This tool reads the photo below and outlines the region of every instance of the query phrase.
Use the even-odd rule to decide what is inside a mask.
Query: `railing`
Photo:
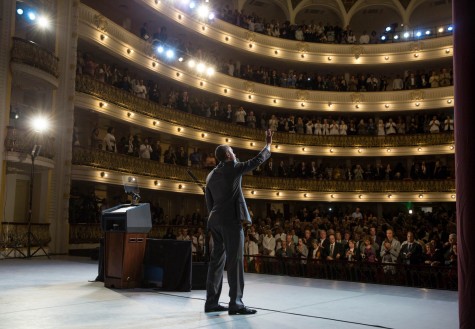
[[[11,61],[13,62],[26,64],[37,68],[58,78],[59,74],[58,63],[59,65],[59,59],[54,54],[47,50],[41,47],[34,42],[15,37],[13,37],[13,44],[11,52]]]
[[[224,122],[188,113],[162,106],[152,101],[140,98],[128,92],[99,81],[84,75],[77,75],[76,80],[76,91],[97,97],[105,101],[125,108],[133,112],[148,116],[155,119],[223,135],[253,140],[262,140],[262,131],[255,129],[238,125],[234,125]],[[276,132],[273,138],[274,143],[279,144],[314,146],[353,147],[391,147],[437,145],[454,144],[454,133],[396,135],[374,136],[353,135],[347,136],[318,136],[302,134],[295,134]]]
[[[31,131],[25,129],[21,129],[9,126],[7,128],[7,135],[5,138],[5,150],[12,152],[16,152],[26,154],[31,154],[32,150],[35,145],[41,145],[40,156],[51,159],[54,157],[54,138],[50,136],[43,135],[39,135]]]
[[[398,191],[403,192],[451,192],[455,191],[455,181],[450,179],[446,180],[370,181],[324,181],[305,179],[297,179],[266,177],[244,176],[243,181],[243,187],[263,189],[327,192],[349,191],[388,192]],[[160,163],[156,161],[146,160],[131,156],[98,150],[75,147],[73,151],[72,163],[76,165],[89,166],[95,168],[106,170],[111,170],[139,175],[171,180],[186,181],[191,181],[187,171],[188,167]],[[204,169],[194,169],[194,173],[201,182],[204,182],[209,171]]]
[[[24,248],[28,246],[28,223],[24,222],[3,222],[1,227],[0,238],[0,246],[2,249],[17,248]],[[31,233],[38,239],[31,239],[31,247],[46,246],[51,240],[49,229],[49,223],[31,223]]]
[[[397,285],[424,288],[428,288],[450,290],[457,290],[458,286],[456,266],[436,266],[422,265],[390,264],[361,262],[335,261],[311,260],[303,260],[300,258],[285,258],[255,255],[250,256],[246,254],[244,262],[245,272],[276,275],[285,275],[321,279],[336,280],[378,284]],[[386,270],[389,265],[391,270]]]

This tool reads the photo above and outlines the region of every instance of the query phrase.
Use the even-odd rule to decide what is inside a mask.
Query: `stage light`
[[[209,20],[213,20],[215,18],[215,14],[216,13],[213,12],[209,13],[208,18]]]
[[[409,32],[405,32],[403,36],[405,37],[403,38],[407,38],[405,39],[409,38],[410,35]]]
[[[442,27],[441,26],[438,30],[439,33],[443,33],[444,32],[444,28]]]
[[[36,19],[36,14],[33,12],[29,12],[28,14],[28,18],[33,21]]]
[[[382,37],[381,35],[381,40],[384,41],[386,40],[386,36],[384,34]]]
[[[166,51],[166,56],[168,59],[172,59],[174,56],[174,51],[170,49]]]
[[[199,63],[196,68],[198,73],[203,73],[205,70],[205,65],[203,63]]]
[[[42,133],[48,130],[49,128],[49,122],[47,118],[43,116],[39,115],[34,117],[31,120],[30,125],[33,130],[38,133]]]
[[[214,68],[210,67],[208,67],[206,71],[206,72],[208,76],[212,76],[213,75],[215,71]]]
[[[24,12],[22,8],[18,8],[16,12],[17,12],[18,15],[23,15]]]
[[[159,53],[163,53],[164,49],[163,46],[158,46],[157,49],[158,54]]]
[[[389,26],[387,26],[385,30],[387,32],[391,31],[391,27]]]
[[[196,64],[194,60],[190,60],[189,62],[188,60],[188,65],[190,68],[194,68]]]
[[[394,37],[395,40],[398,40],[399,38],[400,37],[396,34]]]
[[[419,31],[417,32],[416,33],[416,37],[419,37],[423,34]]]
[[[183,62],[184,60],[184,58],[183,57],[179,57],[178,60],[179,62]]]
[[[412,214],[413,212],[413,210],[411,209],[409,209],[409,214]]]
[[[48,29],[49,28],[51,24],[50,25],[50,20],[45,16],[40,16],[38,19],[38,26],[44,29]]]
[[[207,5],[201,5],[198,9],[198,15],[202,18],[207,17],[209,13],[209,9]]]
[[[196,3],[192,1],[192,2],[189,3],[189,7],[190,9],[194,9],[196,7]]]
[[[446,29],[450,32],[454,31],[453,30],[453,26],[450,26]]]
[[[431,33],[431,31],[430,30],[426,30],[425,34],[428,35],[432,34]]]

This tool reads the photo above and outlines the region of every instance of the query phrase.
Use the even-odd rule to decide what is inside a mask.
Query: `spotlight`
[[[416,37],[419,37],[423,34],[419,31],[417,32],[416,33]]]
[[[213,20],[215,17],[215,13],[211,12],[210,14],[209,12],[208,18],[209,20]]]
[[[454,31],[453,30],[453,26],[450,26],[446,29],[450,32]]]
[[[194,9],[196,7],[196,3],[194,2],[190,2],[189,4],[189,8],[192,9]]]
[[[205,71],[205,67],[204,63],[200,63],[198,64],[196,70],[197,68],[198,73],[203,73]]]
[[[413,210],[411,209],[409,209],[409,214],[413,214]]]
[[[385,41],[386,40],[386,36],[384,35],[382,35],[381,38],[382,41]]]
[[[36,19],[36,14],[33,12],[29,12],[28,14],[28,18],[33,21]]]
[[[184,60],[184,58],[183,57],[179,57],[178,60],[179,62],[183,62]]]
[[[18,15],[23,15],[24,12],[22,8],[18,8],[16,12],[17,12]]]
[[[30,124],[30,125],[34,131],[38,133],[42,133],[48,130],[49,128],[49,122],[46,117],[38,115],[38,116],[32,118]]]
[[[387,32],[391,31],[391,27],[389,26],[387,26],[385,30]]]
[[[409,32],[405,32],[403,36],[403,37],[407,39],[407,37],[408,39],[410,35]]]
[[[46,29],[50,27],[50,21],[47,17],[43,16],[40,16],[38,19],[38,24],[40,28]]]
[[[398,40],[399,39],[399,35],[395,34],[397,35],[394,35],[394,40]]]
[[[438,30],[439,33],[443,33],[444,32],[444,28],[442,27],[441,26]]]
[[[428,35],[432,34],[431,33],[431,31],[430,30],[426,30],[425,34]]]
[[[161,54],[161,52],[162,54],[164,50],[163,46],[158,46],[157,48],[157,52]]]
[[[207,75],[209,76],[213,75],[215,71],[214,72],[214,68],[210,67],[208,67],[206,71]]]
[[[196,64],[194,60],[190,60],[189,62],[188,60],[188,66],[191,68],[195,67]]]
[[[174,51],[170,49],[166,51],[166,56],[168,59],[172,59],[174,56]]]
[[[199,16],[203,18],[208,16],[209,14],[209,10],[208,6],[204,5],[202,5],[198,8],[198,12]]]

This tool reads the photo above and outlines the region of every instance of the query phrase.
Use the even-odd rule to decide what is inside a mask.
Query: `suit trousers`
[[[206,285],[207,293],[205,308],[212,308],[218,305],[222,287],[224,268],[226,264],[230,300],[229,305],[229,309],[234,310],[244,307],[242,300],[244,287],[244,273],[243,258],[244,236],[243,229],[241,223],[237,221],[227,221],[220,218],[213,218],[208,221],[208,229],[211,234],[213,241],[213,249],[211,252]]]

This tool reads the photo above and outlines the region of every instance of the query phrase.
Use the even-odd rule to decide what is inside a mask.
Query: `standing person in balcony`
[[[244,236],[242,222],[252,223],[241,188],[242,176],[247,172],[251,171],[270,157],[270,149],[272,142],[272,130],[266,130],[266,146],[257,156],[245,162],[239,162],[231,147],[227,145],[219,145],[215,150],[216,157],[219,162],[218,166],[211,171],[206,180],[206,191],[205,195],[207,206],[209,212],[208,225],[213,241],[213,249],[210,258],[207,280],[207,295],[204,309],[206,313],[228,311],[229,315],[242,314],[254,314],[258,311],[246,307],[242,301],[244,285],[244,267],[243,260]],[[226,263],[230,299],[229,308],[219,305],[219,300],[222,288],[224,267]]]
[[[107,133],[103,141],[103,146],[104,150],[111,152],[116,152],[117,154],[116,139],[114,133],[115,131],[113,127],[109,127],[107,130]]]

